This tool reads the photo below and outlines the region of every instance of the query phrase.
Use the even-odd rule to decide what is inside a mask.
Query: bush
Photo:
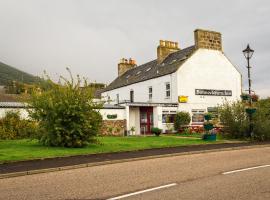
[[[93,91],[88,85],[87,81],[82,82],[78,75],[76,81],[73,78],[71,72],[67,69],[70,74],[70,80],[60,77],[59,84],[54,83],[49,77],[37,89],[33,91],[29,100],[29,104],[32,108],[29,112],[31,117],[39,122],[42,131],[40,132],[39,139],[42,144],[52,146],[75,147],[82,147],[87,145],[90,143],[95,142],[95,138],[100,130],[102,122],[102,118],[97,110],[102,106],[94,102],[93,101]],[[83,90],[81,86],[81,85],[83,85]]]
[[[185,112],[181,111],[183,112],[178,112],[175,117],[174,125],[174,129],[177,131],[179,131],[182,126],[184,126],[189,125],[189,124],[191,120],[190,114],[187,112]]]
[[[257,104],[257,110],[255,114],[254,115],[254,139],[259,140],[270,140],[270,100],[269,98],[267,99],[259,100]]]
[[[29,138],[33,138],[38,130],[38,125],[36,122],[20,118],[19,112],[11,111],[10,111],[5,114],[7,115],[1,119],[0,120],[0,139],[16,139]]]
[[[225,136],[232,138],[242,138],[246,136],[248,131],[248,119],[246,113],[244,104],[239,101],[232,103],[226,102],[220,107],[219,108],[219,112],[221,125],[223,125],[223,128]]]
[[[161,134],[162,130],[156,127],[152,127],[154,128],[151,128],[151,132],[155,134],[157,136],[159,136]]]

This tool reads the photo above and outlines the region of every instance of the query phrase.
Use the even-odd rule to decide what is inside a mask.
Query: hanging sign
[[[178,102],[181,103],[187,103],[188,101],[188,96],[178,96]]]

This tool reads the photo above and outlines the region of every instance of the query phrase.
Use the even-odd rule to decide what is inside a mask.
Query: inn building
[[[142,134],[149,134],[151,131],[151,127],[159,127],[164,131],[172,129],[174,116],[179,111],[184,111],[189,112],[192,118],[191,126],[202,125],[204,112],[214,112],[217,106],[221,104],[225,101],[235,101],[239,99],[242,91],[242,87],[241,74],[228,58],[223,51],[221,33],[212,31],[197,29],[194,33],[195,44],[189,47],[183,48],[176,42],[160,40],[157,49],[157,58],[138,66],[134,59],[121,59],[118,65],[118,76],[101,93],[102,99],[107,102],[101,112],[105,121],[115,123],[115,121],[122,122],[126,133],[139,135]]]

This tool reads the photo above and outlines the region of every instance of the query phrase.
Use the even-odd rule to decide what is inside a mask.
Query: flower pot
[[[209,123],[205,124],[204,125],[204,129],[208,131],[213,129],[213,124]]]
[[[207,120],[207,121],[212,119],[212,116],[208,114],[204,115],[205,120]]]
[[[204,134],[203,136],[203,140],[208,141],[216,141],[216,134]]]
[[[249,100],[249,95],[247,94],[242,94],[241,97],[242,100]]]
[[[250,114],[254,114],[256,112],[256,108],[246,108],[246,113]]]

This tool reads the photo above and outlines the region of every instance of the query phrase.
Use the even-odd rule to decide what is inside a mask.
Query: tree
[[[93,102],[93,92],[90,87],[86,87],[88,84],[86,80],[81,80],[78,75],[75,81],[69,69],[67,69],[70,75],[70,80],[67,79],[61,76],[58,84],[54,83],[47,74],[45,81],[33,91],[29,100],[29,107],[30,105],[29,113],[31,117],[39,122],[40,130],[39,139],[44,145],[70,147],[82,147],[87,145],[90,143],[95,142],[95,136],[97,136],[101,126],[102,118],[98,111],[102,104],[100,104]],[[81,86],[82,85],[84,86],[82,91]]]
[[[185,126],[189,124],[191,120],[190,114],[188,112],[180,111],[182,112],[178,112],[175,117],[174,124],[174,128],[177,132],[182,126]]]

